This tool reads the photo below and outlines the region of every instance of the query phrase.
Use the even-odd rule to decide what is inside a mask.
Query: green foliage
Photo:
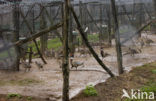
[[[99,34],[94,34],[96,35],[89,34],[88,37],[87,37],[89,42],[98,42],[99,38]],[[82,44],[82,40],[81,36],[77,36],[77,40],[79,40],[80,46]]]
[[[33,79],[22,79],[24,80],[19,80],[17,83],[17,84],[22,86],[27,85],[40,83],[41,82]]]
[[[97,42],[99,39],[99,34],[94,34],[96,35],[88,35],[88,38],[89,42]]]
[[[50,40],[48,40],[48,49],[52,49],[53,47],[54,50],[58,50],[62,45],[62,44],[59,38],[54,38]],[[97,42],[99,39],[99,35],[97,34],[95,35],[88,35],[88,38],[89,42]],[[37,52],[36,48],[34,43],[32,43],[28,46],[31,46],[33,49],[32,48],[33,52]],[[79,37],[78,35],[77,40],[79,39],[81,45],[82,41],[80,35]],[[36,42],[39,43],[40,43],[40,39],[39,41]]]
[[[141,88],[141,91],[146,92],[155,92],[156,94],[156,82],[152,83],[151,81],[151,85],[149,82],[148,85],[145,86]]]
[[[27,100],[31,101],[33,98],[29,96],[28,98],[27,96]]]
[[[7,97],[8,99],[18,97],[16,98],[21,98],[23,97],[19,94],[15,94],[11,93],[7,95]]]
[[[62,44],[59,38],[55,38],[51,40],[48,40],[48,49],[54,48],[52,49],[58,50],[60,46],[61,48]]]
[[[88,85],[90,86],[86,86],[85,90],[83,92],[85,96],[97,96],[98,95],[96,90],[93,85]]]
[[[26,78],[28,79],[16,80],[0,80],[0,86],[9,85],[17,85],[22,86],[36,84],[40,83],[43,81],[34,80],[36,79]]]
[[[156,74],[156,70],[152,70],[152,73]]]
[[[51,49],[52,48],[56,50],[60,47],[62,46],[62,44],[59,38],[53,38],[55,39],[48,40],[48,49]],[[28,46],[31,46],[33,49],[32,48],[33,52],[37,52],[36,48],[34,43],[32,43]],[[40,43],[40,39],[39,41],[36,42],[39,43]],[[40,46],[40,45],[39,44],[39,46]]]

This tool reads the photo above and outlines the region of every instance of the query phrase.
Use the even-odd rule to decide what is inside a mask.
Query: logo
[[[145,99],[150,100],[154,99],[154,92],[145,92],[138,90],[131,89],[131,92],[129,96],[128,92],[124,89],[122,90],[123,92],[123,94],[121,98],[125,98],[123,97],[127,98],[132,99],[138,99],[142,100]]]

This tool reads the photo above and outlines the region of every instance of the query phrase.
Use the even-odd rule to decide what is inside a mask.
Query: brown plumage
[[[110,54],[107,53],[102,50],[104,49],[100,49],[100,53],[102,57],[102,59],[110,55]]]
[[[36,61],[35,63],[40,71],[41,68],[43,71],[43,64],[40,63]]]
[[[31,67],[30,63],[23,61],[22,64],[25,69],[25,72],[30,71]]]

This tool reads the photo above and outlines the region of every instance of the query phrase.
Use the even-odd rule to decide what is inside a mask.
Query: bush
[[[8,94],[7,97],[8,99],[16,97],[19,98],[23,97],[19,94]]]
[[[92,86],[94,85],[88,85],[90,86],[86,86],[85,90],[83,92],[85,96],[97,96],[98,95],[96,89]]]

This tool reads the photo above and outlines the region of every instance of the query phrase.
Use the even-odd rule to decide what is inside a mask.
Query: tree
[[[13,22],[14,26],[13,24],[14,28],[14,31],[15,29],[14,34],[14,42],[18,41],[19,39],[19,25],[20,21],[19,23],[20,19],[19,21],[20,17],[19,8],[19,2],[18,4],[15,0],[14,2],[13,15]],[[16,49],[17,57],[16,61],[16,65],[14,69],[15,71],[19,71],[20,57],[20,48],[21,47],[17,46],[14,48]]]
[[[154,8],[155,13],[154,11],[155,14],[155,18],[156,16],[156,0],[153,0]]]
[[[64,10],[63,14],[64,12],[63,21],[64,19],[63,28],[63,32],[64,30],[63,37],[63,58],[62,62],[63,60],[62,64],[63,78],[63,91],[62,96],[63,94],[62,101],[69,101],[69,56],[68,58],[69,52],[68,42],[69,28],[69,2],[71,1],[67,0],[64,0]]]
[[[122,64],[122,52],[121,48],[120,39],[119,29],[117,28],[119,28],[118,23],[117,15],[115,3],[115,0],[111,0],[112,12],[113,17],[115,26],[115,30],[116,34],[115,36],[116,48],[117,56],[118,70],[119,74],[122,74],[124,72]]]
[[[44,54],[44,53],[47,48],[47,45],[48,41],[47,43],[48,39],[48,34],[45,34],[40,37],[41,47],[41,53]],[[46,28],[46,24],[47,24],[45,17],[45,11],[43,11],[40,18],[40,28],[41,30],[45,28]],[[42,11],[42,6],[41,9]]]

